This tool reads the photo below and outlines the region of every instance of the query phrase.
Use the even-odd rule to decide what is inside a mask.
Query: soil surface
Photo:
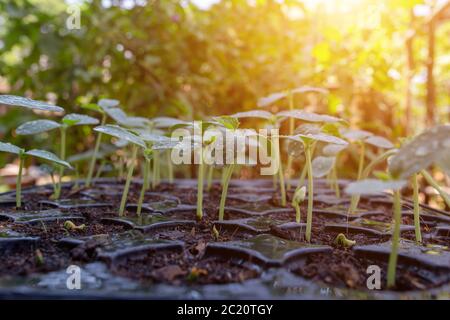
[[[355,248],[383,244],[390,240],[390,229],[392,221],[392,202],[389,194],[375,198],[361,198],[358,215],[347,215],[349,198],[336,198],[324,180],[315,182],[315,196],[311,244],[306,243],[304,236],[305,226],[292,224],[295,220],[295,211],[290,205],[281,208],[278,192],[271,190],[272,181],[232,182],[226,206],[224,223],[217,222],[221,188],[217,183],[204,194],[204,213],[202,221],[196,221],[195,207],[197,198],[196,181],[186,180],[173,184],[163,183],[154,190],[147,190],[141,219],[136,216],[135,209],[141,186],[138,182],[131,184],[126,217],[118,217],[118,210],[123,182],[99,181],[94,187],[75,189],[66,184],[59,202],[51,200],[51,187],[39,187],[25,191],[23,195],[23,208],[17,209],[5,200],[0,206],[0,277],[22,276],[60,270],[74,263],[81,264],[102,260],[114,274],[146,283],[166,283],[176,285],[194,285],[236,283],[260,277],[268,267],[285,268],[297,276],[336,287],[367,290],[368,266],[377,265],[382,269],[382,290],[386,290],[387,255],[373,255],[335,244],[338,233],[344,233],[349,240],[355,241]],[[398,260],[396,291],[426,290],[450,283],[450,264],[447,269],[433,265],[433,260],[413,256]],[[443,259],[449,254],[450,239],[449,232],[436,231],[450,227],[450,214],[423,207],[421,223],[423,242],[421,246],[428,255],[437,254]],[[402,222],[402,239],[412,243],[416,240],[411,206],[404,202]],[[228,246],[229,250],[223,250],[223,254],[208,247],[218,245]],[[305,223],[306,201],[301,207],[301,222]],[[320,251],[308,251],[312,246],[319,247]],[[281,248],[286,248],[286,255],[279,254]],[[308,249],[299,254],[301,245]],[[288,204],[292,196],[292,189],[288,194]],[[295,252],[296,258],[285,258]],[[6,200],[14,195],[4,194]]]

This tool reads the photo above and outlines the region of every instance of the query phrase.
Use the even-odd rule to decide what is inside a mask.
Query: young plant
[[[394,145],[389,141],[382,137],[373,135],[373,134],[367,131],[361,130],[352,130],[348,129],[342,132],[341,131],[342,136],[351,142],[356,143],[360,148],[357,181],[367,178],[371,171],[364,170],[364,166],[366,154],[366,143],[381,149],[393,149]],[[350,208],[349,206],[348,214],[355,214],[361,197],[357,195],[353,195],[351,198]],[[367,167],[373,168],[374,166],[388,158],[392,154],[389,150],[370,163]]]
[[[119,209],[119,216],[123,216],[125,212],[125,208],[129,190],[137,157],[138,149],[141,148],[145,150],[147,148],[146,144],[140,137],[121,127],[116,125],[106,125],[102,126],[94,127],[94,131],[99,132],[120,139],[124,140],[132,144],[132,150],[130,162],[128,169],[125,186],[123,192]]]
[[[426,170],[430,165],[435,164],[441,167],[444,171],[448,171],[450,164],[448,160],[450,152],[450,125],[441,125],[424,132],[402,146],[389,162],[389,170],[392,176],[401,179],[413,178],[414,223],[415,227],[416,241],[420,243],[422,239],[420,227],[420,209],[418,191],[417,174],[421,173],[427,182],[439,191],[442,197],[450,208],[450,202],[447,194],[443,191]]]
[[[21,207],[21,190],[22,172],[23,168],[26,158],[30,156],[42,159],[50,162],[57,165],[72,169],[69,163],[59,158],[52,153],[47,151],[35,149],[28,151],[12,144],[0,142],[0,151],[14,154],[19,156],[19,171],[17,176],[16,185],[16,207],[19,208]]]
[[[136,130],[142,140],[146,142],[147,146],[143,151],[144,158],[145,162],[143,166],[144,171],[143,174],[143,181],[140,194],[139,201],[138,199],[137,215],[140,217],[144,198],[146,190],[148,190],[149,186],[150,166],[150,162],[154,157],[155,154],[165,150],[170,151],[174,147],[178,145],[178,142],[174,141],[167,137],[162,135],[156,134],[150,131],[146,130]],[[167,161],[171,162],[170,157]]]
[[[300,223],[301,221],[301,213],[300,208],[301,202],[302,204],[304,200],[306,195],[306,187],[304,186],[295,191],[292,201],[292,206],[295,208],[296,212],[296,223]]]
[[[214,118],[225,130],[225,136],[232,139],[234,141],[226,141],[224,144],[223,141],[216,141],[220,144],[221,143],[222,147],[231,142],[234,149],[235,142],[239,136],[242,136],[244,132],[238,129],[240,124],[237,118],[230,116],[223,116]],[[219,221],[222,221],[224,218],[225,205],[230,181],[234,171],[236,164],[236,158],[232,159],[232,163],[225,166],[224,171],[224,175],[222,183],[222,191],[221,198],[219,206]],[[216,142],[215,140],[211,142]]]
[[[88,110],[91,110],[100,114],[101,116],[101,120],[100,125],[106,125],[107,115],[106,110],[110,108],[114,108],[119,105],[119,101],[111,99],[101,99],[97,104],[93,104],[83,105],[82,107]],[[97,136],[92,156],[90,160],[88,172],[85,183],[85,187],[90,187],[92,180],[97,159],[103,157],[98,157],[100,147],[102,138],[102,133],[98,133]]]
[[[342,145],[347,145],[347,142],[341,139],[331,135],[325,134],[319,131],[314,131],[301,134],[297,134],[293,136],[285,136],[285,137],[294,141],[302,142],[304,150],[306,159],[306,164],[308,179],[308,202],[307,219],[307,223],[305,237],[309,243],[311,239],[312,221],[313,201],[313,178],[314,176],[312,164],[312,154],[311,150],[314,143],[318,141]]]
[[[41,133],[50,131],[59,127],[60,131],[60,158],[65,161],[66,157],[66,133],[68,129],[73,126],[84,125],[94,125],[98,124],[98,120],[89,116],[78,114],[68,114],[62,119],[61,123],[49,120],[36,120],[27,122],[22,124],[15,130],[18,135],[33,135]],[[59,173],[59,177],[57,185],[56,193],[54,195],[54,199],[59,199],[61,192],[61,187],[62,177],[64,174],[64,168],[60,166]]]
[[[330,182],[332,189],[336,191],[335,192],[336,198],[340,198],[340,189],[338,181],[337,170],[337,160],[339,156],[340,152],[346,149],[346,146],[341,145],[329,144],[322,149],[324,156],[329,157],[334,157],[335,160],[333,166],[331,170],[331,174],[330,178],[331,180],[331,184]]]
[[[185,128],[191,130],[193,130],[193,134],[186,138],[178,145],[182,148],[186,143],[190,144],[188,149],[194,151],[194,160],[197,156],[198,163],[197,184],[197,204],[196,215],[199,222],[203,217],[203,199],[204,177],[204,148],[213,141],[212,140],[204,139],[204,136],[207,129],[212,126],[216,126],[217,122],[206,121],[202,121],[186,122],[182,122],[178,123],[171,127],[171,131],[178,129]]]
[[[305,86],[292,89],[282,92],[274,93],[266,97],[259,99],[258,103],[258,107],[265,107],[269,106],[279,100],[286,98],[288,99],[289,111],[294,111],[294,94],[302,94],[312,92],[326,94],[329,92],[321,88],[309,87]],[[288,181],[287,186],[288,191],[290,188],[290,175],[292,168],[292,161],[293,159],[291,155],[288,155],[287,171],[287,177]],[[289,119],[289,135],[294,135],[295,118],[291,117]]]
[[[378,194],[386,190],[392,190],[394,194],[393,212],[394,226],[392,237],[392,243],[391,252],[389,257],[387,277],[387,286],[390,288],[395,286],[396,270],[398,256],[398,252],[400,236],[401,214],[401,195],[400,190],[406,185],[406,181],[402,180],[390,180],[386,181],[373,179],[367,179],[351,183],[346,187],[345,192],[351,195],[357,194],[358,195],[371,195]]]

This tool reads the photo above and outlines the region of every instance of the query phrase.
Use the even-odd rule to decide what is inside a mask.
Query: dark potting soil
[[[359,206],[361,216],[347,216],[348,201],[333,205],[325,201],[315,201],[311,245],[320,246],[318,250],[309,248],[303,252],[296,245],[305,245],[305,225],[285,226],[295,221],[295,210],[289,206],[292,190],[289,194],[287,210],[280,210],[278,193],[269,190],[266,181],[255,196],[255,204],[239,198],[248,194],[248,185],[240,189],[238,181],[230,189],[225,212],[225,225],[217,222],[221,188],[217,183],[204,196],[204,216],[201,222],[196,221],[195,207],[197,194],[196,186],[163,183],[156,189],[146,193],[142,215],[155,220],[145,223],[139,222],[131,205],[124,218],[117,217],[122,184],[102,182],[89,189],[83,188],[76,190],[67,187],[63,189],[62,201],[55,203],[48,202],[51,193],[40,187],[38,193],[31,189],[23,194],[24,207],[17,211],[12,205],[0,208],[0,234],[16,233],[2,237],[6,239],[17,239],[24,236],[37,239],[31,244],[16,246],[0,245],[0,277],[50,272],[64,268],[74,262],[85,263],[100,260],[105,262],[114,274],[147,283],[166,283],[178,285],[238,283],[261,276],[265,269],[272,267],[284,268],[301,277],[336,287],[367,290],[367,267],[375,264],[387,271],[387,258],[370,258],[356,254],[352,248],[344,248],[335,244],[336,235],[343,233],[358,246],[380,245],[390,240],[390,232],[378,228],[393,221],[389,195],[385,195],[383,201],[375,202],[363,197]],[[425,290],[441,286],[450,282],[450,268],[436,268],[432,265],[413,263],[414,259],[400,259],[397,270],[397,285],[394,291]],[[436,228],[449,226],[444,217],[422,220],[423,247],[437,245],[447,255],[450,238],[437,235]],[[14,219],[22,213],[41,212],[45,210],[55,210],[61,217],[26,223]],[[132,183],[127,205],[137,204],[141,184]],[[334,194],[323,181],[316,184],[316,195],[325,195],[330,199]],[[231,249],[222,254],[207,249],[210,244],[221,244]],[[68,219],[78,226],[85,223],[84,230],[67,230],[63,225]],[[402,239],[415,240],[414,230],[405,228]],[[414,226],[413,217],[405,214],[402,219],[403,226]],[[301,207],[301,222],[305,223],[306,201]],[[385,289],[386,273],[382,272],[382,289]],[[286,247],[286,256],[276,253]],[[258,190],[259,186],[256,180],[253,189]],[[346,229],[347,223],[355,228]],[[295,258],[288,258],[295,251]],[[68,238],[74,241],[63,242]]]

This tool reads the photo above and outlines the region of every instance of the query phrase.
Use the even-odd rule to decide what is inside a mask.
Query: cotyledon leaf
[[[335,159],[335,157],[329,157],[317,156],[312,162],[312,169],[313,175],[315,178],[319,178],[323,177],[331,171],[334,165]]]
[[[28,151],[24,154],[36,157],[61,165],[70,169],[72,169],[72,166],[67,162],[61,159],[54,154],[44,150],[35,149]]]
[[[32,135],[41,133],[45,132],[61,127],[61,124],[51,120],[36,120],[32,121],[26,122],[22,124],[16,129],[16,133],[19,135]]]
[[[58,106],[52,105],[42,101],[38,101],[23,97],[11,95],[0,95],[0,104],[12,106],[18,106],[27,108],[32,109],[47,111],[54,112],[64,112],[64,109]]]
[[[364,140],[364,142],[380,148],[389,149],[395,148],[394,147],[394,146],[390,141],[383,137],[373,135],[375,136],[371,136]]]
[[[176,125],[185,123],[185,121],[176,118],[168,117],[156,117],[151,120],[156,128],[170,128]]]
[[[321,133],[308,133],[306,134],[299,134],[291,136],[279,136],[281,137],[290,139],[296,141],[313,140],[318,141],[335,144],[341,145],[345,145],[349,144],[345,141],[339,138],[329,135]]]
[[[259,99],[257,103],[258,107],[265,107],[279,100],[288,96],[289,92],[288,89],[287,91],[274,93],[267,96]],[[302,86],[304,87],[300,87],[289,90],[294,94],[299,93],[313,92],[322,93],[326,94],[328,91],[324,89],[320,88],[307,86]]]
[[[231,117],[236,118],[260,118],[268,120],[272,119],[274,116],[273,114],[267,111],[263,110],[249,110],[251,111],[239,112],[232,115],[231,116]]]
[[[336,156],[339,152],[343,151],[348,146],[344,145],[328,144],[322,150],[323,154],[328,157],[332,156]]]
[[[342,129],[340,133],[346,139],[354,141],[367,139],[369,137],[373,135],[371,132],[363,130],[347,129]]]
[[[399,190],[404,187],[407,183],[407,181],[401,180],[394,180],[386,181],[374,179],[366,179],[350,183],[345,189],[345,193],[352,195],[371,195],[380,193],[387,190]]]
[[[99,120],[95,118],[86,115],[73,113],[67,115],[63,118],[63,122],[67,123],[70,125],[95,125],[99,123]]]
[[[342,121],[342,119],[328,115],[318,114],[301,110],[289,110],[287,111],[282,111],[277,113],[277,117],[282,117],[293,118],[309,122],[333,123],[334,123]]]
[[[119,139],[125,140],[136,145],[146,148],[146,145],[144,141],[138,136],[119,126],[115,125],[105,125],[103,126],[99,126],[94,128],[95,131],[99,132],[115,137]]]
[[[101,99],[98,101],[98,105],[105,111],[105,109],[112,108],[114,108],[118,106],[119,105],[119,101],[114,99]]]
[[[3,152],[11,153],[19,155],[20,153],[24,152],[24,149],[21,148],[10,143],[8,143],[0,142],[0,151]]]
[[[424,132],[413,139],[400,148],[396,154],[389,160],[389,172],[395,177],[405,179],[409,177],[413,174],[429,167],[431,164],[440,162],[447,157],[450,152],[450,125],[440,125]]]

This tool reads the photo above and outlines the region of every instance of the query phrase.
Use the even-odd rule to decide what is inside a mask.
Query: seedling
[[[35,252],[35,259],[36,265],[41,266],[45,264],[45,260],[43,255],[41,251],[38,249],[36,249]]]
[[[360,149],[357,180],[359,180],[367,178],[372,168],[389,157],[393,152],[390,150],[382,154],[368,165],[368,170],[364,170],[364,166],[366,154],[366,144],[372,145],[381,149],[393,149],[394,145],[389,141],[382,137],[373,135],[373,134],[367,131],[361,130],[346,130],[341,132],[342,136],[351,142],[358,144]],[[352,195],[351,202],[348,213],[351,214],[357,213],[356,212],[360,198],[358,195]]]
[[[86,229],[86,225],[84,224],[78,225],[78,226],[73,223],[72,221],[68,220],[64,222],[64,228],[69,231],[84,231]]]
[[[392,158],[389,164],[389,171],[392,176],[401,179],[407,179],[412,176],[413,182],[414,214],[414,218],[416,241],[420,243],[422,239],[420,227],[420,210],[418,194],[417,174],[421,173],[428,183],[436,189],[450,208],[450,200],[448,195],[440,187],[432,177],[426,170],[430,165],[435,164],[448,171],[449,163],[447,162],[450,152],[450,125],[442,125],[431,129],[419,135],[410,141],[404,144]]]
[[[145,143],[140,137],[121,127],[116,125],[105,125],[103,126],[94,127],[94,131],[103,133],[116,138],[124,140],[132,144],[132,152],[130,162],[128,169],[126,181],[121,200],[119,211],[119,217],[124,215],[126,203],[135,165],[137,157],[138,148],[148,149]]]
[[[213,238],[217,241],[219,240],[219,232],[216,227],[215,224],[212,229]]]
[[[286,98],[288,99],[289,111],[294,111],[294,94],[301,94],[311,92],[326,94],[329,92],[324,89],[320,88],[310,87],[305,86],[292,89],[282,92],[274,93],[266,97],[259,99],[258,103],[258,107],[266,107],[282,99]],[[287,172],[287,176],[288,180],[287,187],[288,191],[290,188],[290,175],[292,168],[292,156],[288,155]],[[291,117],[289,119],[289,135],[294,135],[295,118]]]
[[[107,114],[105,110],[119,106],[119,101],[111,99],[100,99],[97,106],[97,104],[93,104],[83,105],[82,107],[88,110],[91,110],[100,114],[101,114],[101,124],[102,126],[106,124]],[[98,133],[97,136],[93,153],[90,162],[85,184],[86,187],[90,187],[94,172],[96,160],[103,157],[98,157],[102,137],[102,133]]]
[[[73,113],[65,116],[60,123],[54,121],[48,120],[36,120],[27,122],[22,124],[15,130],[18,135],[33,135],[41,133],[50,131],[59,127],[60,131],[60,156],[61,160],[66,160],[66,135],[67,129],[73,126],[84,125],[94,125],[98,124],[98,120],[89,116],[78,114]],[[59,178],[54,198],[59,199],[61,193],[61,189],[62,177],[64,174],[64,168],[60,166],[59,173]]]
[[[59,158],[52,153],[47,151],[35,149],[28,151],[12,144],[0,142],[0,151],[14,154],[18,155],[19,159],[19,171],[17,175],[16,186],[16,207],[19,208],[21,207],[21,190],[22,172],[25,161],[28,156],[39,158],[50,162],[57,165],[63,166],[67,168],[72,169],[71,165],[65,161]]]
[[[300,208],[301,202],[302,204],[304,200],[306,195],[306,187],[304,186],[295,191],[292,201],[292,206],[295,208],[296,212],[296,222],[299,223],[301,222],[301,213]]]
[[[331,182],[330,184],[331,186],[335,191],[336,198],[340,198],[340,189],[338,181],[337,170],[337,160],[340,153],[341,152],[346,149],[346,146],[342,145],[328,144],[322,150],[324,156],[334,158],[334,163],[331,170],[330,178]]]
[[[294,141],[300,142],[303,144],[306,160],[306,164],[308,179],[308,202],[307,219],[307,223],[305,237],[309,243],[311,239],[312,221],[313,201],[313,179],[314,175],[313,171],[311,155],[312,155],[312,147],[316,141],[341,145],[347,145],[347,142],[337,137],[326,134],[316,130],[312,130],[312,131],[299,134],[292,136],[285,136],[285,137]],[[302,186],[298,186],[299,189]]]
[[[402,180],[390,180],[386,181],[373,179],[368,179],[355,182],[349,184],[345,190],[346,193],[352,195],[371,195],[378,194],[386,190],[392,190],[394,193],[393,214],[394,222],[394,228],[392,238],[392,243],[391,252],[389,257],[387,279],[387,286],[391,287],[395,286],[396,267],[397,265],[399,241],[400,237],[401,213],[401,195],[400,190],[406,185],[406,181]]]
[[[211,138],[207,140],[204,139],[206,130],[210,127],[219,125],[217,122],[205,121],[196,121],[194,122],[183,122],[175,124],[171,129],[172,131],[178,128],[186,128],[193,129],[194,134],[187,139],[183,141],[180,145],[181,146],[186,143],[189,143],[192,147],[193,152],[198,155],[198,162],[197,185],[197,204],[196,215],[199,222],[203,217],[203,199],[204,177],[204,159],[204,148],[215,141]]]
[[[356,243],[356,241],[347,239],[346,237],[343,233],[339,233],[335,240],[335,244],[339,246],[341,246],[349,248],[355,245]]]

